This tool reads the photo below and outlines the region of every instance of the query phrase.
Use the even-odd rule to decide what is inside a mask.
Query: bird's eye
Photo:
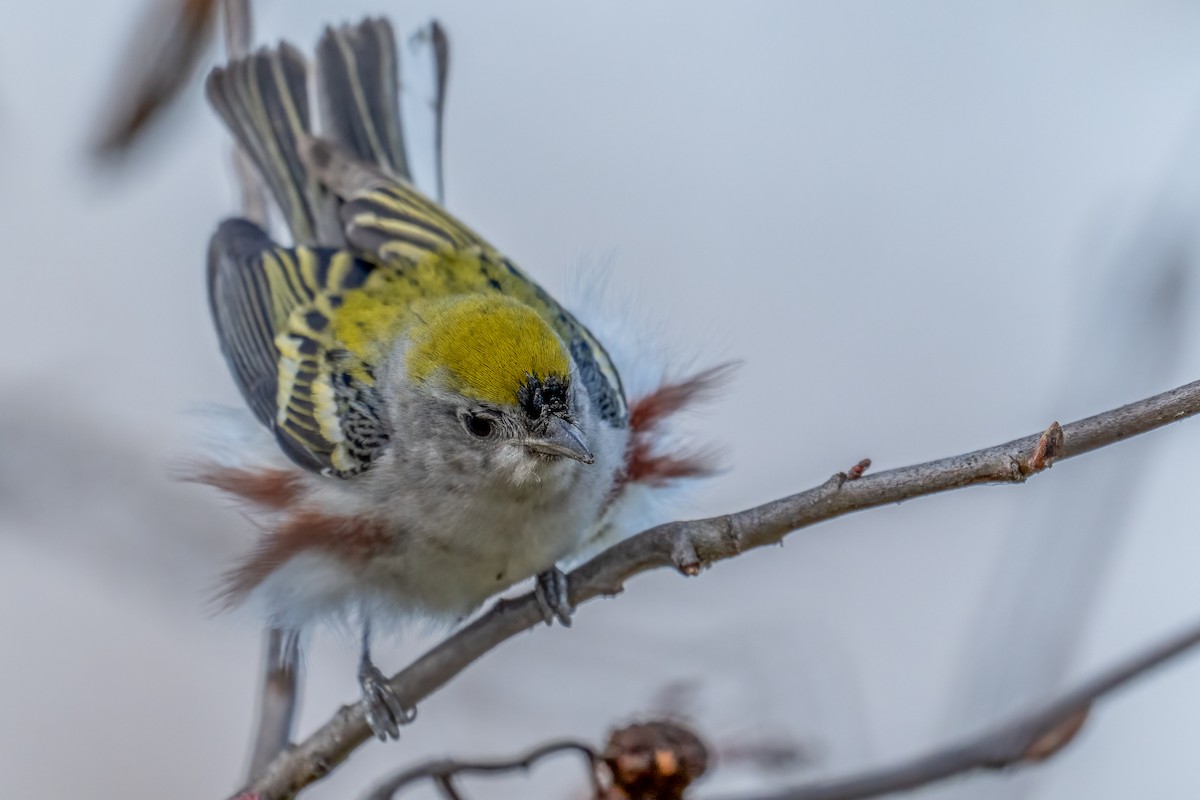
[[[468,433],[477,438],[484,439],[489,437],[493,434],[495,426],[493,420],[476,414],[468,413],[462,414],[462,422],[465,429]]]

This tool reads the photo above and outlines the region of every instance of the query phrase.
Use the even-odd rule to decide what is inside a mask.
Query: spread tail
[[[317,46],[317,75],[323,137],[339,143],[358,159],[379,166],[394,175],[411,181],[400,120],[399,66],[393,28],[386,19],[369,19],[357,25],[326,29]]]
[[[254,163],[281,211],[296,244],[337,246],[342,243],[340,224],[336,211],[336,201],[307,170],[299,156],[298,143],[311,129],[306,65],[303,56],[292,46],[284,43],[275,48],[265,49],[212,71],[207,79],[206,92],[209,101]]]

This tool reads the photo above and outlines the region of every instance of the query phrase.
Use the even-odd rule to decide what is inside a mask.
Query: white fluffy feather
[[[610,277],[615,255],[610,254],[581,256],[570,272],[563,302],[604,346],[618,371],[631,406],[669,381],[685,378],[694,371],[701,357],[698,349],[671,339],[665,330],[637,300],[632,289],[616,287]],[[581,564],[616,542],[654,526],[670,521],[691,508],[690,498],[701,479],[689,479],[666,486],[629,485],[585,544],[565,562],[565,567]],[[667,421],[656,437],[661,448],[675,452],[691,452],[697,447],[682,419],[674,418]]]

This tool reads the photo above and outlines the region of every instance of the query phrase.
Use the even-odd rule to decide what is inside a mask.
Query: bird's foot
[[[556,567],[537,575],[535,595],[544,620],[548,626],[556,619],[565,627],[570,627],[574,609],[569,602],[569,583],[568,576]]]
[[[416,717],[416,709],[405,704],[391,686],[386,676],[373,663],[365,662],[359,667],[359,681],[365,706],[366,720],[374,735],[383,742],[390,738],[399,740],[399,728],[414,721]]]

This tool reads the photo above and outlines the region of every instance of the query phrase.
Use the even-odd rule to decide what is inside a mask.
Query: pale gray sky
[[[322,24],[386,12],[403,31],[437,14],[451,34],[453,57],[447,138],[447,204],[560,295],[575,271],[609,260],[609,284],[671,347],[701,363],[744,358],[735,385],[694,427],[726,447],[729,469],[680,513],[733,510],[815,483],[869,455],[881,469],[1007,440],[1193,379],[1200,371],[1195,338],[1196,280],[1178,290],[1177,327],[1159,325],[1169,306],[1138,304],[1144,281],[1173,259],[1193,269],[1200,208],[1200,6],[1185,2],[938,3],[381,3],[263,0],[258,33],[311,46]],[[237,400],[209,326],[202,279],[206,237],[233,205],[223,133],[201,102],[198,79],[140,158],[117,176],[91,172],[82,152],[140,1],[102,0],[85,4],[25,3],[7,10],[0,34],[0,229],[7,243],[0,395],[0,768],[14,797],[223,797],[241,772],[257,659],[257,622],[248,615],[210,617],[204,594],[251,529],[221,498],[171,481],[167,464],[187,454],[188,408]],[[813,747],[817,762],[799,775],[826,776],[911,754],[960,730],[964,708],[992,709],[1047,690],[1038,677],[963,679],[984,652],[1004,653],[1017,675],[1041,653],[1029,653],[993,574],[1079,574],[1096,587],[1083,610],[1056,601],[1036,610],[1080,638],[1058,661],[1076,676],[1200,613],[1192,481],[1197,429],[1189,424],[1064,465],[1026,487],[970,490],[832,522],[686,582],[667,574],[636,579],[622,599],[585,606],[571,632],[540,630],[506,646],[427,702],[400,746],[371,745],[312,797],[346,797],[390,766],[427,754],[498,755],[555,735],[593,736],[645,709],[665,682],[696,680],[700,729],[716,741],[784,735]],[[1200,788],[1191,752],[1200,711],[1200,664],[1187,661],[1105,704],[1074,748],[1036,774],[1032,797],[1193,796]],[[301,725],[308,730],[354,694],[352,645],[328,635],[315,642]],[[1103,553],[1087,534],[1126,462],[1143,478]],[[1056,508],[1080,549],[1013,557],[1021,529]],[[1014,796],[1018,787],[985,777],[949,793]],[[428,641],[415,634],[380,660],[397,667]],[[578,777],[565,765],[539,777],[549,794]],[[747,770],[730,768],[712,788],[755,785]]]

